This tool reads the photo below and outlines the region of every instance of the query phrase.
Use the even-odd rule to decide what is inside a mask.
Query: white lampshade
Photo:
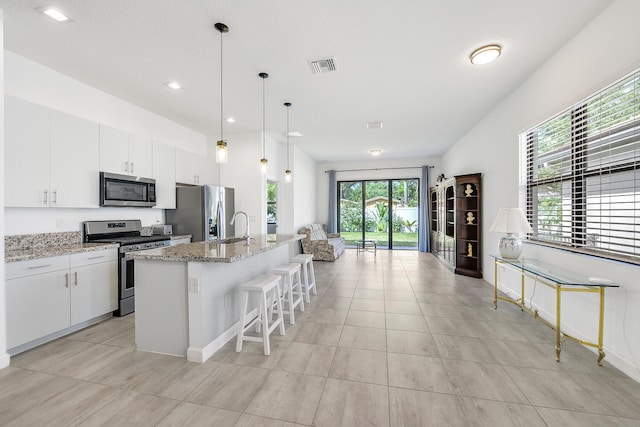
[[[507,236],[502,237],[499,245],[500,253],[503,258],[518,258],[522,251],[522,240],[516,235],[522,233],[529,233],[533,231],[524,214],[520,208],[501,208],[492,225],[490,231],[507,233]]]
[[[527,220],[523,212],[520,208],[500,208],[500,209],[489,231],[509,233],[531,233],[533,230]]]

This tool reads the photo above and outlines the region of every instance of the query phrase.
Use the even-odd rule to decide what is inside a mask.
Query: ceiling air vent
[[[337,69],[335,58],[329,57],[330,58],[325,58],[314,60],[310,60],[309,63],[311,67],[314,74],[321,74],[336,71]]]

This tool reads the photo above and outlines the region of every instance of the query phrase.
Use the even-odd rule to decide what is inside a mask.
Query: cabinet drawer
[[[116,248],[94,251],[83,252],[70,255],[70,267],[73,268],[88,265],[105,262],[117,260],[118,256],[118,252]]]
[[[64,269],[69,269],[69,255],[61,255],[63,256],[52,257],[33,260],[15,262],[5,264],[5,276],[7,280],[15,278],[36,275]]]

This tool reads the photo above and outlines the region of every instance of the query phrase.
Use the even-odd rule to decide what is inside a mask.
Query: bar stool
[[[286,301],[288,310],[281,312],[284,314],[289,314],[290,324],[295,324],[294,310],[299,304],[301,312],[304,312],[304,306],[303,293],[300,274],[301,266],[299,263],[290,263],[277,266],[272,269],[272,273],[281,276],[283,284],[282,299],[283,300],[282,307],[284,308]],[[296,295],[293,294],[295,290]]]
[[[270,349],[269,335],[278,325],[280,328],[280,335],[285,335],[284,320],[282,316],[282,305],[279,284],[280,280],[280,276],[276,275],[260,275],[241,285],[240,289],[243,293],[243,304],[242,308],[240,330],[237,336],[236,352],[241,352],[243,341],[252,341],[263,342],[264,346],[264,355],[270,355]],[[260,297],[257,309],[257,317],[253,318],[247,324],[246,320],[249,296],[251,292],[259,293]],[[260,333],[262,328],[262,337],[248,336],[244,335],[247,330],[256,324],[256,332]],[[276,320],[269,324],[272,318],[269,308],[273,306],[273,298],[278,309],[278,314]]]
[[[313,254],[299,254],[293,258],[292,262],[300,263],[303,274],[304,282],[304,289],[305,299],[306,303],[310,304],[310,298],[309,291],[312,289],[313,295],[317,295],[315,276],[314,271],[313,258]]]

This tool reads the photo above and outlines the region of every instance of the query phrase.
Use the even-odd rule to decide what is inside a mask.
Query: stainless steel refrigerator
[[[194,242],[198,241],[217,240],[235,236],[235,227],[229,223],[234,213],[235,196],[233,188],[214,186],[185,186],[176,188],[176,209],[166,210],[166,224],[172,224],[174,235],[191,235]]]

